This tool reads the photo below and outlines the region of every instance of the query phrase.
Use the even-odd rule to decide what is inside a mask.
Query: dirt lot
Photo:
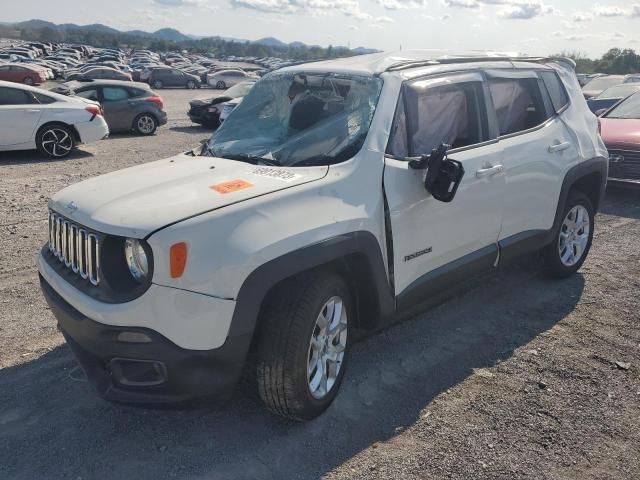
[[[46,161],[34,153],[0,153],[0,479],[79,478],[306,479],[443,478],[640,479],[640,191],[610,190],[598,219],[593,251],[580,274],[563,281],[549,281],[533,256],[479,281],[474,287],[437,307],[355,346],[343,388],[334,405],[317,421],[295,425],[267,414],[252,388],[242,384],[229,407],[215,410],[175,411],[144,410],[108,404],[93,394],[55,327],[55,321],[39,292],[34,257],[46,238],[46,199],[65,185],[112,170],[165,157],[195,146],[208,132],[191,126],[185,114],[187,100],[195,94],[184,90],[163,91],[170,120],[152,139],[121,135],[83,148],[67,161]]]

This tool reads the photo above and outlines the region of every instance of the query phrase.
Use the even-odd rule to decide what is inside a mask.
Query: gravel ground
[[[267,414],[249,382],[240,386],[232,402],[226,408],[188,411],[147,410],[108,404],[94,395],[66,346],[39,291],[34,257],[46,238],[46,200],[54,191],[84,178],[178,153],[196,145],[208,132],[189,123],[184,110],[194,91],[163,90],[170,123],[148,139],[123,134],[85,147],[65,161],[48,161],[31,152],[0,154],[0,478],[23,479],[45,478],[100,479],[105,478],[278,479],[439,479],[443,478],[640,479],[640,191],[610,189],[598,219],[593,249],[581,273],[560,282],[545,278],[534,255],[485,278],[440,306],[355,345],[341,394],[323,417],[306,424],[294,424]]]

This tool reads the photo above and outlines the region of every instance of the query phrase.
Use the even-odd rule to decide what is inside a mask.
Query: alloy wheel
[[[577,264],[582,258],[585,252],[589,239],[591,224],[589,213],[585,207],[581,205],[575,205],[567,214],[560,229],[558,247],[561,263],[567,267],[571,267]]]
[[[58,158],[66,156],[72,150],[74,143],[72,138],[66,130],[58,128],[52,128],[45,131],[42,136],[41,147],[48,155]]]
[[[137,127],[139,131],[143,134],[151,134],[154,130],[155,126],[155,122],[153,118],[147,115],[143,115],[138,118],[137,123]]]
[[[334,387],[343,363],[347,343],[348,325],[347,312],[343,300],[338,296],[334,296],[327,301],[322,308],[316,320],[310,341],[307,366],[307,378],[309,391],[314,398],[319,400],[325,397]]]

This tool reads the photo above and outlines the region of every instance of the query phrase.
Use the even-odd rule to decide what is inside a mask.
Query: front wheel
[[[330,405],[337,393],[345,371],[350,335],[350,323],[353,312],[350,292],[343,279],[337,274],[328,272],[300,277],[288,282],[268,302],[262,317],[258,351],[257,379],[260,396],[269,409],[276,414],[296,420],[309,420],[318,416]]]
[[[545,249],[544,254],[548,270],[551,275],[557,277],[566,277],[576,272],[585,261],[591,246],[594,232],[594,209],[590,200],[584,193],[574,192],[569,195],[562,217],[562,222],[555,235],[554,241]]]
[[[152,135],[156,131],[157,127],[157,122],[154,116],[149,114],[140,114],[134,121],[134,130],[138,133],[142,135]]]
[[[33,86],[34,84],[34,82],[32,78],[30,77],[25,77],[23,81],[23,84],[30,86]]]
[[[189,80],[186,85],[186,88],[189,89],[194,89],[196,88],[196,84],[193,80]]]
[[[225,89],[226,87],[226,85],[224,81],[218,81],[216,84],[216,88],[219,89]]]
[[[60,159],[69,155],[75,146],[75,142],[72,131],[66,125],[53,125],[42,128],[36,135],[36,145],[38,150],[42,153],[52,158]]]
[[[153,83],[153,87],[157,89],[161,89],[163,86],[163,82],[159,80],[155,80]]]

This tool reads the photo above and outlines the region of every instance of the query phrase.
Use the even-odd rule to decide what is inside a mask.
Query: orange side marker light
[[[175,244],[170,247],[170,274],[172,278],[178,278],[182,276],[184,272],[186,266],[187,260],[187,244],[184,242],[180,242]]]

